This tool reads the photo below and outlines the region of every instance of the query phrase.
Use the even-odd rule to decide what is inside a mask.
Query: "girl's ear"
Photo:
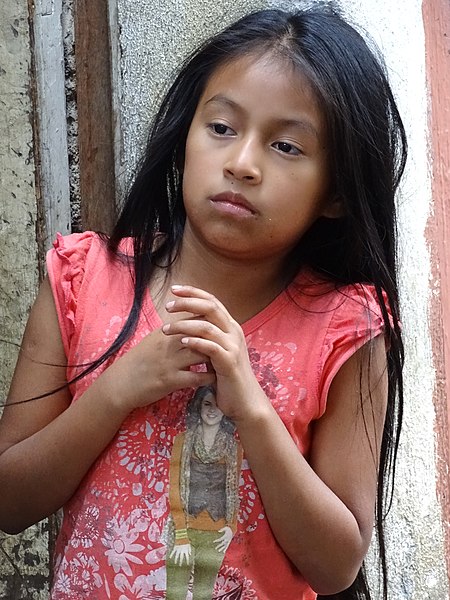
[[[340,218],[345,215],[345,210],[343,200],[341,196],[335,195],[327,201],[325,205],[321,216],[332,219]]]

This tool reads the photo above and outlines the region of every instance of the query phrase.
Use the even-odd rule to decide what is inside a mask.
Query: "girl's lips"
[[[246,197],[238,193],[228,192],[224,192],[211,197],[210,200],[213,204],[219,205],[220,209],[231,214],[243,215],[256,214],[256,211],[246,198]]]

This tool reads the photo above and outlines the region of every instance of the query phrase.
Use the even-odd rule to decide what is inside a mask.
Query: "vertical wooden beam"
[[[30,87],[33,97],[33,122],[35,169],[35,185],[37,220],[36,232],[38,251],[38,263],[40,278],[45,274],[45,253],[50,247],[58,232],[64,235],[71,232],[71,219],[66,107],[64,56],[62,22],[63,0],[28,0],[32,48],[32,81]],[[40,555],[48,570],[48,575],[43,578],[45,585],[50,585],[52,580],[51,563],[59,527],[57,515],[52,515],[41,524],[46,531],[47,552],[40,551]],[[31,530],[36,538],[40,539],[40,526],[34,526]]]
[[[79,156],[82,228],[110,232],[115,219],[114,133],[113,127],[111,77],[111,62],[109,28],[108,0],[76,0],[74,6],[75,47]]]
[[[438,494],[442,503],[447,550],[447,573],[450,574],[450,493],[449,464],[450,450],[449,445],[450,417],[450,138],[449,134],[450,120],[450,3],[446,0],[424,0],[422,7],[425,33],[427,78],[429,95],[430,147],[432,171],[432,191],[434,211],[429,221],[427,231],[432,257],[432,273],[437,293],[432,302],[430,317],[433,342],[433,350],[437,384],[435,392],[437,447]]]

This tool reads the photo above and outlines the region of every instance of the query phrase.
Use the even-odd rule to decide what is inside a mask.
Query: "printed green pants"
[[[171,549],[166,559],[167,586],[166,591],[166,600],[185,600],[191,575],[193,576],[192,600],[211,600],[216,578],[223,560],[224,554],[216,549],[214,542],[222,535],[216,531],[204,531],[188,529],[188,536],[191,547],[191,554],[187,565],[185,558],[182,565],[176,564],[170,556]]]

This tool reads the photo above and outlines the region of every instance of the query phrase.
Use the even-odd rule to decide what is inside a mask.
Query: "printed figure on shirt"
[[[167,600],[178,600],[185,597],[192,577],[192,599],[199,600],[212,597],[215,581],[226,551],[236,529],[239,499],[238,490],[242,453],[240,445],[235,436],[235,426],[217,406],[214,387],[206,386],[198,389],[188,406],[186,416],[186,430],[175,437],[170,464],[170,478],[169,489],[172,535],[166,560],[167,582]]]

